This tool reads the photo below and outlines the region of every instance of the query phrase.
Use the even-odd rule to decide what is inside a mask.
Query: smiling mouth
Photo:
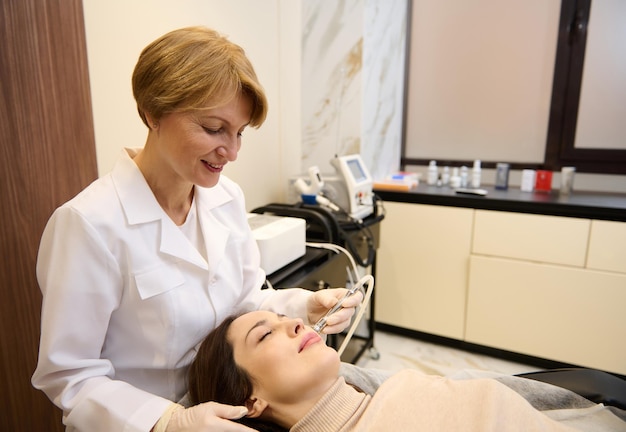
[[[221,172],[223,169],[224,165],[222,164],[219,165],[210,163],[204,160],[202,160],[202,162],[210,171],[217,172]]]

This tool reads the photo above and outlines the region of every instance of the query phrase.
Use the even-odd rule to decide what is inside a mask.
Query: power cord
[[[334,212],[346,218],[346,221],[338,224],[339,233],[351,253],[356,259],[359,265],[363,267],[368,267],[373,263],[375,251],[373,235],[369,227],[365,226],[364,221],[353,217],[350,214],[324,195],[322,190],[316,197],[316,202],[321,206],[326,207]],[[361,257],[358,248],[354,243],[352,236],[345,229],[351,227],[364,233],[364,237],[367,242],[367,254],[365,258]],[[374,193],[372,207],[378,211],[378,203],[380,200]],[[384,218],[384,214],[375,217],[371,224],[376,223]]]
[[[366,275],[356,283],[361,285],[362,287],[368,285],[364,295],[364,298],[357,312],[353,321],[352,325],[348,331],[342,344],[338,350],[338,354],[341,356],[348,344],[363,316],[369,303],[374,287],[374,277],[371,275]]]

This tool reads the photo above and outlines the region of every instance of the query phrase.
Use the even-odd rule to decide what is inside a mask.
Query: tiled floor
[[[366,353],[358,360],[357,365],[364,367],[395,371],[408,368],[418,369],[426,373],[447,376],[466,370],[474,370],[487,371],[508,374],[515,374],[539,370],[540,368],[516,363],[483,355],[460,350],[427,342],[420,341],[389,333],[377,331],[374,338],[374,346],[379,355],[378,360]]]

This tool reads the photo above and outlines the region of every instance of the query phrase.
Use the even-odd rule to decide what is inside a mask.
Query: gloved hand
[[[331,309],[348,291],[344,288],[334,288],[315,291],[309,298],[307,302],[307,317],[312,326]],[[339,333],[350,325],[350,321],[356,309],[361,303],[363,299],[363,294],[358,291],[346,299],[339,310],[328,317],[326,327],[323,328],[322,333],[327,334]]]
[[[153,428],[153,432],[251,432],[255,430],[231,421],[229,420],[238,419],[244,416],[248,411],[245,407],[220,404],[215,402],[207,402],[189,408],[185,408],[178,404],[172,404]]]

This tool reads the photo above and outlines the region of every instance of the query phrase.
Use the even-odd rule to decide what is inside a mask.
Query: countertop
[[[468,195],[456,193],[455,189],[445,186],[430,186],[420,183],[418,187],[407,192],[378,189],[373,190],[383,201],[426,204],[503,211],[583,218],[626,222],[626,194],[574,191],[569,194],[561,194],[557,189],[550,192],[524,192],[515,187],[504,190],[500,190],[488,185],[479,187],[487,191],[487,196]]]

